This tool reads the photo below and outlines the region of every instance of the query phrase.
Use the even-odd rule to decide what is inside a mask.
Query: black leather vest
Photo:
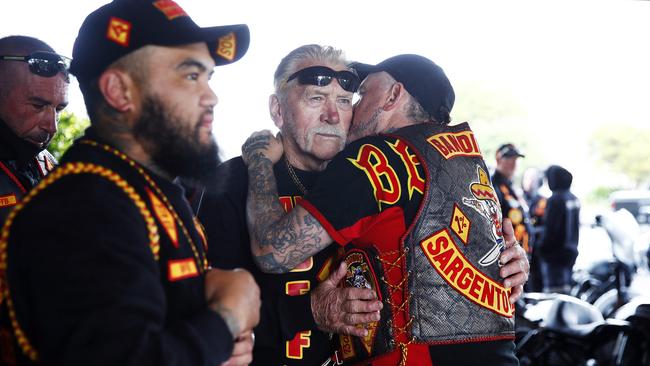
[[[32,188],[56,166],[56,160],[47,150],[43,150],[22,169],[18,169],[16,160],[0,160],[0,224],[3,224],[10,211],[19,203],[27,192]]]
[[[510,292],[503,287],[499,272],[498,259],[504,244],[501,229],[501,213],[497,196],[490,182],[488,171],[475,138],[467,123],[451,126],[443,126],[430,123],[424,123],[398,130],[393,135],[405,141],[417,155],[426,173],[426,187],[418,215],[401,243],[407,252],[407,266],[410,276],[408,281],[409,311],[412,322],[410,332],[413,341],[428,344],[484,341],[514,337],[514,309],[508,299]]]

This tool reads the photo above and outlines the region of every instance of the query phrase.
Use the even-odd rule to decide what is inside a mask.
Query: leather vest
[[[32,160],[28,163],[28,167],[19,172],[16,166],[16,161],[12,160],[6,160],[0,161],[0,224],[3,224],[5,219],[14,206],[20,202],[25,194],[32,188],[56,166],[56,160],[47,150],[43,150]],[[22,182],[30,182],[27,186]]]
[[[498,258],[505,245],[501,230],[501,215],[500,206],[476,140],[467,123],[451,126],[443,126],[426,123],[398,130],[394,135],[405,141],[414,150],[426,172],[426,188],[417,217],[403,241],[403,247],[408,249],[407,267],[411,274],[408,282],[409,310],[412,319],[411,332],[413,341],[433,344],[491,340],[514,337],[514,308],[509,302],[509,290],[504,289],[499,272]]]
[[[451,126],[443,126],[431,123],[424,123],[400,129],[391,134],[408,145],[410,152],[416,155],[425,172],[425,188],[417,215],[402,239],[398,255],[402,259],[389,264],[386,258],[387,253],[373,253],[372,250],[355,248],[348,252],[345,259],[348,264],[347,286],[373,288],[384,302],[380,322],[370,325],[372,336],[366,339],[344,336],[340,337],[340,355],[347,363],[371,358],[400,349],[404,358],[406,346],[412,342],[430,345],[487,341],[514,338],[514,308],[509,302],[510,291],[504,288],[499,273],[498,258],[504,246],[500,206],[476,140],[467,123]],[[402,283],[385,284],[383,273],[393,270],[394,265],[399,265],[408,278]],[[404,294],[400,304],[393,296],[398,286]],[[397,326],[393,320],[400,317],[403,312],[404,324]]]

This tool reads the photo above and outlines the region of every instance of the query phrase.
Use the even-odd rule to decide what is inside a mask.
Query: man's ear
[[[134,100],[136,91],[134,81],[126,72],[116,69],[107,69],[100,77],[98,81],[99,88],[104,97],[106,103],[114,109],[122,113],[130,112],[134,111],[136,104]]]
[[[284,122],[279,98],[276,94],[272,94],[269,98],[269,109],[271,117],[275,124],[280,130],[283,126]]]
[[[390,111],[396,108],[400,105],[401,100],[405,97],[405,93],[406,91],[402,83],[396,81],[390,88],[386,96],[382,109],[385,111]]]

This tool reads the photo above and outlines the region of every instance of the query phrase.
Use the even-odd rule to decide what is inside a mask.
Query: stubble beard
[[[381,113],[381,108],[377,108],[367,121],[363,121],[353,122],[350,127],[348,135],[349,138],[348,143],[359,139],[368,136],[374,135],[378,132],[377,128],[379,121],[379,116]]]

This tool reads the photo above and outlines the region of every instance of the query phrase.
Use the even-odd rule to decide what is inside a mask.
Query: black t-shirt
[[[218,169],[219,180],[215,185],[207,187],[200,204],[198,216],[205,228],[209,245],[208,253],[211,264],[218,268],[229,268],[244,267],[252,272],[261,289],[262,299],[261,321],[255,330],[256,338],[253,365],[321,365],[330,355],[330,341],[328,335],[318,330],[312,316],[310,299],[307,293],[328,276],[333,260],[333,255],[337,248],[333,245],[309,259],[291,272],[284,274],[267,274],[260,271],[253,261],[246,221],[245,209],[248,184],[247,169],[240,156],[222,164]],[[286,211],[291,210],[301,198],[302,194],[290,176],[285,162],[282,160],[273,167],[280,200]],[[304,187],[311,188],[316,180],[318,173],[305,171],[294,168],[297,177]]]
[[[321,175],[315,187],[300,204],[316,218],[336,242],[342,245],[351,242],[357,247],[366,248],[371,246],[382,252],[397,252],[402,238],[413,222],[423,197],[425,172],[415,156],[411,162],[406,162],[404,154],[400,155],[396,138],[381,135],[363,138],[350,144],[330,162],[327,168]],[[418,364],[449,365],[516,365],[517,361],[513,353],[514,345],[509,339],[496,341],[424,347],[414,347],[408,351]],[[387,365],[399,358],[397,349],[386,357],[367,364],[376,365]],[[396,323],[407,320],[393,317],[393,326],[404,326]]]

